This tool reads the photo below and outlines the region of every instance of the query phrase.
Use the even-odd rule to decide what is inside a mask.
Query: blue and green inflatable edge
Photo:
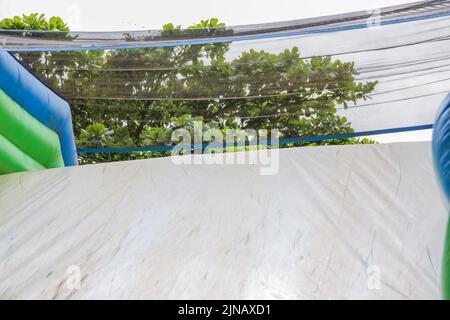
[[[433,156],[437,175],[449,203],[450,203],[450,93],[449,93],[439,108],[433,128],[433,136],[432,140]],[[444,298],[450,300],[450,218],[447,225],[447,229],[442,266],[442,292]]]
[[[0,89],[4,91],[7,95],[22,107],[26,111],[35,118],[58,135],[64,164],[66,166],[76,166],[78,163],[74,136],[73,131],[71,110],[68,102],[54,92],[36,77],[7,51],[0,51]]]

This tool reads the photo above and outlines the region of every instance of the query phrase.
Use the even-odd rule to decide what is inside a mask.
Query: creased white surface
[[[257,165],[193,165],[175,166],[169,158],[78,167],[0,176],[0,298],[42,298],[47,299],[128,298],[221,299],[308,298],[431,299],[440,297],[440,267],[447,212],[433,173],[430,143],[300,148],[280,150],[280,172],[273,176],[261,176]],[[379,266],[381,283],[380,290],[368,290],[367,267]],[[70,289],[67,270],[72,265],[80,266],[81,283],[79,288]]]

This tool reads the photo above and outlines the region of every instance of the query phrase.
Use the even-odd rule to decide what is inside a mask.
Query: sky
[[[275,0],[172,0],[168,1],[136,0],[116,1],[108,0],[0,0],[0,18],[32,12],[44,13],[49,16],[57,15],[67,21],[73,31],[115,31],[149,29],[160,29],[163,24],[170,22],[184,26],[187,26],[206,18],[216,17],[230,26],[235,25],[249,24],[289,20],[379,8],[387,6],[413,2],[409,0]]]
[[[217,17],[229,26],[290,20],[336,14],[354,11],[368,10],[412,2],[411,0],[272,0],[174,0],[167,1],[135,0],[118,1],[104,0],[0,0],[0,18],[34,12],[44,13],[48,16],[61,16],[69,25],[72,31],[114,31],[152,29],[160,29],[163,24],[170,22],[184,26],[188,26],[205,18]],[[378,136],[374,137],[377,141],[384,142],[426,140],[430,140],[431,130],[417,132]]]

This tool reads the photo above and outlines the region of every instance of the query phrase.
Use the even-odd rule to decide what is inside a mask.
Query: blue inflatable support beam
[[[433,135],[433,154],[436,168],[440,181],[448,200],[450,201],[450,92],[443,102],[438,111],[434,126]]]
[[[30,114],[46,126],[54,131],[58,134],[61,146],[61,150],[65,166],[74,166],[78,164],[76,149],[73,131],[71,111],[68,103],[51,90],[33,75],[10,54],[5,51],[0,51],[0,86],[5,93],[25,109]]]
[[[437,174],[443,188],[448,201],[450,202],[450,92],[443,102],[438,111],[434,126],[433,135],[433,155]],[[448,221],[446,240],[445,241],[441,275],[442,277],[442,291],[444,299],[450,300],[450,217]]]

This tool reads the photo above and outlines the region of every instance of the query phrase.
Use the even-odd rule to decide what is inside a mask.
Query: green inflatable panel
[[[0,89],[0,134],[7,139],[19,149],[45,167],[50,168],[63,167],[64,164],[61,152],[60,143],[57,133],[48,128],[27,112]]]
[[[444,299],[450,300],[450,220],[449,218],[447,229],[446,240],[444,248],[443,264],[442,273],[442,283],[443,295]]]
[[[19,149],[6,138],[0,134],[0,174],[6,174],[15,172],[30,171],[41,170],[45,168],[42,165],[30,157]]]

